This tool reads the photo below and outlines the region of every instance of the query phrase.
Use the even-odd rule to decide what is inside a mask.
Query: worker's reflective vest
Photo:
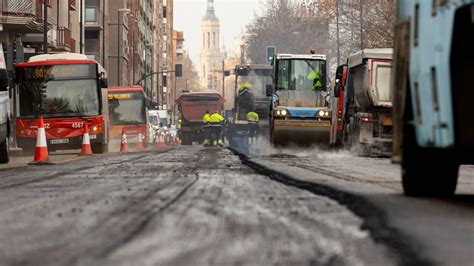
[[[259,122],[259,117],[258,113],[252,111],[247,114],[247,120],[249,124],[258,124]]]
[[[178,122],[177,129],[181,129],[182,127],[182,122],[180,119]]]
[[[221,125],[224,120],[224,119],[219,113],[215,113],[211,115],[209,119],[209,124],[212,126],[221,126]]]
[[[308,75],[307,78],[311,80],[313,80],[313,86],[311,88],[312,90],[321,89],[322,85],[321,81],[320,80],[320,72],[316,70],[312,69]]]
[[[209,122],[211,115],[207,113],[203,116],[203,122],[205,126],[209,125]]]

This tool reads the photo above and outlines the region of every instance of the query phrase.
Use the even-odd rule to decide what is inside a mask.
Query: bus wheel
[[[98,143],[96,144],[92,144],[91,147],[93,153],[96,154],[100,154],[104,153],[107,149],[107,144]]]
[[[6,140],[2,143],[0,143],[0,162],[1,164],[5,164],[9,162],[8,147],[8,139],[4,139]]]

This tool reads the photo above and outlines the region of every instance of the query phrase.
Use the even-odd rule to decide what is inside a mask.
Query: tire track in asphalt
[[[242,165],[239,159],[226,150],[208,149],[200,152],[204,160],[212,162],[209,166],[203,165],[197,170],[200,180],[162,216],[157,216],[141,234],[109,256],[103,265],[258,265],[362,265],[368,261],[377,261],[380,266],[382,254],[387,250],[375,244],[359,226],[362,221],[347,210],[333,201],[290,186],[286,186],[256,173],[252,169]],[[361,254],[360,248],[366,251],[369,246],[371,251],[376,250],[376,259]],[[353,227],[347,230],[341,229],[337,219],[343,219]],[[388,258],[384,258],[387,265],[393,263]],[[353,232],[362,232],[363,236],[357,235]],[[214,152],[218,156],[208,156]]]
[[[171,175],[145,190],[149,191],[141,195],[128,196],[124,206],[114,209],[86,232],[80,234],[76,233],[65,239],[53,231],[61,232],[64,228],[57,228],[47,234],[55,237],[51,239],[54,243],[42,248],[25,253],[24,257],[10,260],[12,265],[68,265],[79,264],[84,257],[88,257],[92,259],[102,258],[124,243],[128,241],[144,227],[150,218],[167,209],[186,193],[189,188],[197,181],[198,177],[192,174],[192,164],[175,169]],[[109,163],[105,160],[98,164],[106,172],[112,169],[117,173],[123,171],[116,165],[126,165],[129,172],[138,161],[148,158],[148,163],[162,153],[147,153],[120,161]],[[69,179],[57,179],[56,183],[61,183],[84,179],[85,175],[75,168],[68,171]],[[74,202],[74,198],[65,201],[61,198],[62,203],[69,204]],[[165,153],[165,162],[167,157],[174,157]],[[108,176],[113,176],[115,172],[111,172]],[[121,159],[114,156],[113,160]],[[90,165],[87,169],[95,167]],[[97,171],[97,175],[102,174]],[[99,190],[104,189],[100,186]]]
[[[354,194],[347,193],[319,183],[308,182],[296,179],[292,177],[251,161],[247,156],[235,150],[229,149],[235,154],[240,157],[243,164],[248,166],[260,174],[267,176],[271,179],[285,185],[290,186],[308,191],[317,195],[325,196],[334,200],[350,209],[354,214],[362,218],[364,222],[363,227],[369,231],[372,238],[377,242],[381,242],[393,252],[397,257],[399,265],[411,265],[415,266],[428,265],[433,265],[433,263],[424,258],[420,257],[415,247],[411,246],[407,240],[409,238],[397,230],[389,226],[387,220],[386,216],[383,211],[379,209],[373,204],[367,200]]]

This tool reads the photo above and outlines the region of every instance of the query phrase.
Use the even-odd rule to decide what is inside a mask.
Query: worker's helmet
[[[240,85],[239,92],[240,95],[248,92],[253,88],[252,84],[248,82],[244,82]]]

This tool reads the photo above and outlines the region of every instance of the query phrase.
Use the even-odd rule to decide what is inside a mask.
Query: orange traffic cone
[[[159,139],[160,133],[155,133],[154,138],[154,142],[153,140],[155,147],[156,148],[162,148],[160,147],[160,143]]]
[[[122,130],[121,143],[120,152],[127,152],[128,148],[127,141],[127,136],[125,130],[125,129]]]
[[[143,140],[143,136],[141,132],[139,132],[138,135],[138,139],[136,147],[136,149],[140,149],[139,150],[146,148],[144,146]]]
[[[90,141],[89,131],[87,123],[86,122],[85,126],[82,145],[81,152],[80,156],[90,156],[92,155],[92,151]]]
[[[49,161],[48,154],[47,142],[46,138],[46,134],[44,126],[44,121],[42,115],[39,119],[39,123],[38,127],[36,145],[35,150],[34,161],[29,163],[29,165],[49,165],[54,164]]]
[[[162,134],[161,132],[156,135],[155,136],[155,147],[158,148],[163,148],[165,145]]]

